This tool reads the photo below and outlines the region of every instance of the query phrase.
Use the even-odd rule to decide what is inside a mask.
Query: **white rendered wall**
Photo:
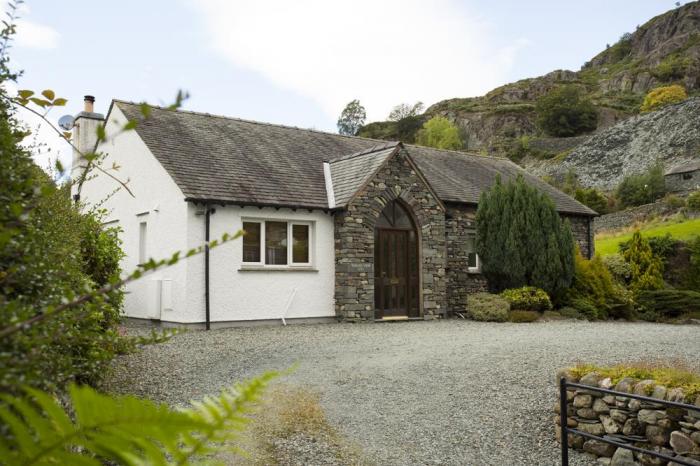
[[[139,244],[139,224],[143,221],[147,222],[146,256],[157,259],[169,257],[173,252],[187,248],[187,225],[188,207],[183,194],[135,131],[127,131],[111,139],[111,135],[127,121],[115,103],[106,125],[109,140],[97,149],[107,154],[103,167],[108,170],[115,161],[121,168],[113,174],[123,180],[130,179],[128,185],[133,194],[134,198],[123,188],[108,198],[119,185],[107,176],[94,170],[94,178],[87,181],[83,187],[81,198],[89,207],[107,198],[103,205],[109,212],[105,220],[110,222],[110,226],[118,225],[123,230],[120,236],[126,256],[122,263],[124,273],[134,270],[138,264]],[[175,316],[187,315],[186,307],[186,261],[148,275],[126,286],[125,313],[130,317],[170,320]]]
[[[229,206],[216,206],[216,213],[210,217],[210,239],[220,238],[225,232],[234,233],[242,228],[242,219],[287,220],[313,222],[312,254],[314,271],[242,270],[242,239],[238,239],[210,251],[210,309],[212,322],[240,321],[281,319],[289,299],[296,288],[296,293],[285,315],[286,319],[334,316],[334,239],[333,220],[330,214],[314,211],[266,208]],[[187,271],[188,303],[183,314],[178,314],[174,317],[177,322],[203,322],[205,317],[204,280],[204,257],[198,256],[188,260]],[[205,229],[205,219],[203,215],[196,215],[196,206],[190,206],[188,213],[188,239],[191,248],[204,242]]]

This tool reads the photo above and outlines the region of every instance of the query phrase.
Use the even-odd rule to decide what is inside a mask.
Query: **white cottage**
[[[90,204],[101,202],[108,211],[107,224],[120,227],[126,257],[122,266],[127,272],[150,258],[163,258],[244,228],[246,236],[128,284],[125,305],[126,316],[178,324],[226,325],[244,323],[334,320],[419,319],[437,318],[465,308],[466,294],[486,287],[474,248],[474,216],[480,193],[492,185],[498,175],[507,180],[520,174],[551,197],[561,215],[569,219],[575,236],[584,254],[593,254],[591,220],[596,213],[526,172],[509,160],[361,138],[206,114],[150,107],[150,116],[144,119],[139,104],[113,100],[106,118],[92,110],[94,99],[86,95],[86,109],[75,117],[74,141],[82,151],[94,149],[96,126],[104,123],[109,139],[97,149],[106,154],[103,167],[119,166],[118,177],[128,180],[133,197],[105,174],[97,173],[84,184],[80,199]],[[138,121],[136,131],[118,131],[128,120]]]

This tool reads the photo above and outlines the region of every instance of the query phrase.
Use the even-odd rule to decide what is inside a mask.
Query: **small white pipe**
[[[291,304],[296,294],[297,290],[298,289],[294,288],[291,293],[286,305],[285,308],[284,312],[281,318],[282,321],[284,326],[287,326],[285,318],[291,306]]]

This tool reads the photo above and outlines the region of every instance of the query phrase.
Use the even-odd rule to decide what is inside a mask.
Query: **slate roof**
[[[386,141],[363,138],[187,111],[173,111],[153,106],[149,118],[143,121],[139,104],[114,99],[112,105],[118,106],[128,119],[140,120],[136,131],[153,154],[171,176],[189,201],[212,201],[235,204],[328,209],[329,205],[326,190],[323,162],[330,162],[336,198],[345,199],[352,187],[363,185],[351,174],[368,172],[382,163],[374,158],[388,156],[385,151],[375,149],[379,145],[387,145]],[[408,145],[404,145],[407,151],[428,182],[443,202],[476,204],[482,191],[490,187],[499,173],[504,181],[521,174],[531,183],[550,195],[559,211],[580,215],[593,216],[595,212],[525,171],[507,159]],[[372,149],[370,154],[362,153]]]
[[[335,207],[345,206],[353,196],[374,174],[384,162],[397,150],[399,143],[393,142],[371,147],[362,151],[332,159],[328,161],[330,168],[331,177],[334,196],[333,203]]]
[[[667,171],[665,175],[679,174],[684,173],[700,170],[700,159],[699,161],[691,162],[677,166]]]

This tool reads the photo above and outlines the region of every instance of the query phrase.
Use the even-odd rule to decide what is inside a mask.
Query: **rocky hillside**
[[[659,161],[668,169],[689,161],[700,159],[700,96],[657,111],[632,117],[610,128],[596,133],[556,159],[550,160],[539,160],[533,157],[528,157],[521,162],[529,171],[540,176],[547,175],[562,181],[568,172],[573,171],[581,184],[605,190],[613,190],[625,175],[642,172]]]
[[[576,85],[595,105],[599,115],[596,133],[604,131],[620,122],[636,115],[645,94],[652,88],[672,83],[683,84],[691,95],[700,95],[700,2],[693,2],[651,19],[632,33],[623,35],[620,41],[594,57],[578,71],[557,70],[540,77],[523,80],[497,88],[482,97],[449,99],[432,105],[417,122],[411,122],[409,133],[396,122],[379,122],[366,125],[359,134],[363,136],[410,141],[422,122],[436,115],[445,116],[461,128],[465,139],[465,149],[518,158],[528,153],[542,159],[560,156],[589,138],[583,137],[560,140],[545,137],[536,126],[535,105],[537,100],[555,88],[564,84]]]

